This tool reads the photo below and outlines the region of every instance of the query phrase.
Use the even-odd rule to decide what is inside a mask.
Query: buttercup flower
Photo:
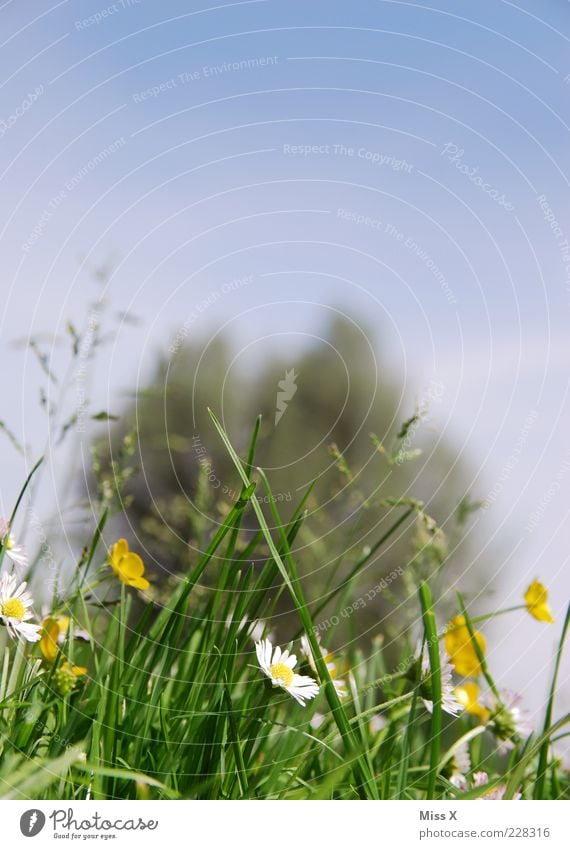
[[[57,656],[59,647],[64,643],[69,627],[70,621],[69,617],[65,616],[54,617],[50,616],[43,620],[42,625],[42,633],[40,643],[40,650],[45,660],[50,664],[54,662]],[[74,637],[82,639],[89,639],[87,632],[79,630],[74,630]]]
[[[486,722],[489,717],[489,711],[478,701],[479,691],[479,686],[474,682],[469,681],[455,688],[455,694],[458,701],[462,704],[464,709],[467,714],[477,717],[482,723]]]
[[[18,584],[17,576],[5,573],[0,578],[0,619],[6,627],[9,635],[15,640],[19,635],[29,642],[37,642],[40,638],[40,626],[29,622],[34,617],[30,609],[33,603],[30,593],[26,591],[26,582]]]
[[[463,616],[456,616],[450,622],[444,638],[445,647],[457,674],[466,677],[475,677],[480,674],[481,670],[480,662],[472,642],[471,637]],[[484,655],[486,649],[486,642],[484,636],[480,632],[474,631],[475,640]]]
[[[270,641],[266,639],[255,643],[258,661],[262,670],[271,681],[274,687],[283,687],[301,706],[305,706],[306,701],[315,697],[319,692],[319,686],[312,678],[296,674],[293,670],[297,662],[297,658],[287,650],[283,651],[277,645],[274,650]]]
[[[513,748],[517,739],[526,739],[533,730],[527,714],[520,706],[521,696],[510,691],[500,691],[500,701],[494,696],[490,696],[488,700],[489,714],[488,728],[494,735],[498,742],[497,751],[502,754]]]
[[[555,623],[548,603],[548,592],[545,586],[536,579],[529,586],[525,593],[524,598],[527,609],[531,616],[541,622]]]
[[[322,656],[324,660],[336,691],[340,698],[346,697],[347,694],[346,683],[343,679],[337,679],[337,665],[334,659],[334,655],[325,648],[320,645],[320,635],[317,634],[317,640],[319,644]],[[317,669],[315,661],[308,639],[304,633],[301,637],[301,648],[313,672],[317,675]]]
[[[28,559],[24,547],[16,543],[10,531],[9,522],[5,519],[0,519],[0,543],[3,547],[6,554],[15,564],[25,567],[28,563]]]
[[[450,715],[456,716],[463,710],[463,706],[455,696],[452,680],[453,669],[448,656],[444,649],[439,647],[441,675],[442,703],[442,709]],[[421,679],[420,686],[420,694],[427,710],[431,713],[433,712],[433,700],[431,680],[431,671],[428,648],[424,643],[421,659],[420,670]]]
[[[131,586],[142,590],[147,589],[150,585],[148,581],[144,576],[144,564],[140,556],[134,552],[130,552],[128,544],[125,539],[119,539],[112,547],[109,554],[109,564],[121,582],[128,586]]]

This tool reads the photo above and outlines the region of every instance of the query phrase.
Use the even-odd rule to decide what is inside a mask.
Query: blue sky
[[[538,574],[550,585],[559,625],[568,599],[568,324],[570,269],[563,242],[568,236],[569,11],[565,3],[453,2],[252,2],[205,5],[185,2],[10,2],[1,5],[1,238],[4,296],[0,313],[4,387],[1,417],[39,451],[47,435],[36,397],[43,380],[34,358],[11,343],[36,333],[63,333],[67,319],[78,320],[97,293],[88,271],[114,257],[108,296],[115,310],[128,309],[141,318],[140,326],[126,328],[102,360],[93,389],[94,403],[114,407],[134,381],[142,384],[156,356],[195,310],[230,281],[251,275],[251,282],[223,295],[201,311],[200,333],[205,340],[227,322],[245,364],[277,346],[294,356],[299,332],[320,333],[332,306],[375,329],[382,338],[382,367],[403,382],[410,400],[437,378],[446,388],[429,421],[471,464],[475,494],[496,493],[480,525],[481,539],[499,540],[503,559],[495,586],[497,602],[516,603],[528,581]],[[495,629],[493,657],[511,686],[521,688],[535,709],[540,706],[557,631],[516,616]],[[5,439],[0,443],[2,511],[8,511],[25,466]],[[559,708],[570,709],[570,694],[565,687]],[[58,367],[63,353],[57,345],[50,351]],[[527,668],[542,670],[531,681]]]

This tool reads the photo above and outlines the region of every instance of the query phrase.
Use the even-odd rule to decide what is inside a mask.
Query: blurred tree
[[[380,624],[388,610],[401,609],[397,628],[404,624],[405,599],[414,589],[418,571],[433,574],[445,568],[447,582],[457,560],[466,554],[462,541],[466,515],[465,469],[444,440],[420,425],[430,403],[435,404],[445,388],[433,383],[416,403],[410,402],[377,361],[368,334],[345,318],[332,322],[322,344],[314,344],[285,357],[276,355],[247,372],[232,370],[232,380],[226,379],[232,358],[230,342],[220,337],[206,347],[180,339],[173,344],[170,356],[162,359],[148,388],[137,395],[113,430],[112,457],[103,455],[101,475],[117,473],[117,454],[127,435],[133,432],[136,472],[126,480],[117,530],[137,537],[145,551],[150,572],[183,573],[197,558],[240,490],[238,477],[206,411],[209,405],[220,416],[236,449],[244,458],[256,414],[263,414],[256,461],[269,477],[277,508],[286,520],[313,479],[317,481],[308,503],[309,514],[294,547],[310,600],[317,603],[409,507],[385,502],[386,498],[424,500],[426,513],[414,509],[395,535],[368,562],[346,605],[361,597],[367,602],[355,608],[357,625],[346,615],[347,629],[374,634],[386,628]],[[242,546],[258,528],[250,510],[243,523]],[[403,578],[372,594],[379,581],[400,567]],[[285,615],[290,605],[284,596],[279,610]],[[322,615],[338,608],[338,599]],[[257,497],[265,497],[260,484]]]

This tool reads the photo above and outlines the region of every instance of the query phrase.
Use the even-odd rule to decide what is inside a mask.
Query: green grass
[[[404,523],[423,508],[407,499],[377,508],[399,511],[397,518],[369,552],[355,554],[343,580],[329,587],[323,598],[312,599],[309,584],[299,574],[294,545],[306,519],[307,490],[287,520],[281,516],[265,473],[254,465],[260,423],[257,419],[243,460],[213,413],[212,421],[231,458],[241,482],[241,493],[212,534],[204,551],[173,586],[157,582],[145,593],[121,584],[109,566],[104,536],[110,513],[106,504],[67,585],[66,595],[51,609],[52,616],[70,616],[71,626],[53,662],[45,660],[38,645],[12,641],[0,624],[0,798],[109,799],[115,798],[294,799],[478,798],[497,789],[507,797],[549,798],[568,797],[568,778],[552,748],[553,737],[562,736],[569,717],[555,718],[556,679],[569,620],[562,627],[544,726],[539,734],[521,736],[511,729],[507,754],[499,754],[492,721],[465,714],[454,718],[444,712],[440,651],[446,612],[440,611],[431,578],[414,572],[414,551],[405,567],[406,580],[413,585],[417,633],[404,629],[395,645],[386,652],[380,637],[358,639],[336,654],[338,675],[346,680],[346,696],[340,696],[320,647],[316,627],[326,609],[328,618],[340,617],[348,602],[362,597],[361,579],[373,556],[378,557]],[[300,673],[318,679],[321,692],[303,708],[283,688],[274,688],[259,667],[250,630],[254,622],[263,622],[266,634],[282,626],[277,611],[285,598],[294,621],[288,625]],[[460,593],[457,614],[464,615],[469,638],[483,670],[478,683],[501,699],[500,689],[475,639],[475,623],[500,611],[473,618]],[[69,693],[61,686],[61,667],[65,661],[88,668]],[[415,640],[427,647],[430,667],[429,678],[421,677]],[[458,751],[469,752],[470,762],[460,781],[454,773]],[[307,636],[317,671],[300,654],[299,634]],[[334,649],[334,628],[320,632],[323,645]],[[8,553],[0,547],[1,572],[10,572]],[[32,567],[32,586],[40,590],[42,575]],[[245,517],[257,523],[257,531],[243,531]],[[33,470],[14,509],[14,518],[26,494]],[[423,706],[427,691],[433,706],[431,714]],[[88,640],[74,639],[76,630],[87,631]],[[356,631],[359,606],[350,609]]]

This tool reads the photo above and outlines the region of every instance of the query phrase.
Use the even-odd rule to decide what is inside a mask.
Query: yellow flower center
[[[2,603],[0,607],[3,616],[16,619],[22,621],[25,615],[25,610],[24,606],[20,600],[16,598],[12,598]]]
[[[285,664],[281,662],[274,664],[270,667],[270,671],[272,678],[278,681],[285,687],[289,687],[293,683],[294,677],[293,671]]]

